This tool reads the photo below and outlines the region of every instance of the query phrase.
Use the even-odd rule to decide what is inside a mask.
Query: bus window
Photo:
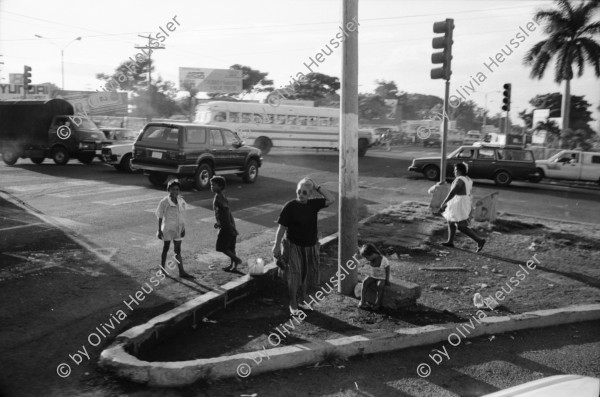
[[[298,117],[294,116],[288,116],[287,123],[289,125],[296,125],[296,120],[297,122],[296,118]]]
[[[240,121],[240,114],[237,112],[233,112],[229,113],[229,122],[234,123],[239,123]]]
[[[326,117],[320,117],[319,120],[319,125],[323,127],[329,127],[330,125],[330,118]]]
[[[277,124],[286,124],[286,115],[276,115],[275,122]]]
[[[248,113],[242,113],[241,119],[241,123],[251,123],[253,121],[252,118],[252,114]]]
[[[339,125],[339,118],[335,117],[333,118],[332,119],[332,126],[334,127],[338,127]]]
[[[262,114],[262,122],[266,124],[272,124],[274,119],[274,115],[270,114]]]
[[[318,118],[316,117],[311,117],[313,116],[309,117],[308,118],[308,125],[311,126],[317,126],[318,124]]]
[[[307,117],[305,116],[298,116],[298,125],[301,125],[306,126],[307,124]]]
[[[252,122],[256,124],[266,123],[265,119],[264,121],[266,115],[262,115],[258,113],[254,113],[252,116]]]
[[[225,122],[226,120],[226,113],[222,111],[220,111],[214,113],[214,119],[213,117],[214,122]]]

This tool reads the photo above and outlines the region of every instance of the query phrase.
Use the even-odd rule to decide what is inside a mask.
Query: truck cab
[[[538,171],[543,177],[551,179],[557,179],[575,181],[591,181],[600,183],[600,152],[585,152],[573,150],[564,150],[545,160],[536,160],[536,164]]]
[[[14,165],[21,158],[30,158],[32,162],[39,164],[43,162],[45,158],[52,158],[56,164],[62,165],[67,163],[71,158],[76,158],[83,163],[88,164],[92,162],[95,157],[100,157],[102,147],[110,143],[91,120],[74,114],[73,107],[70,103],[61,99],[53,99],[48,101],[38,101],[28,100],[4,102],[0,102],[0,148],[4,162],[9,165]]]

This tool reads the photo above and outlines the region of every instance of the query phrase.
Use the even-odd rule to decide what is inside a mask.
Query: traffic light
[[[510,111],[511,97],[511,86],[513,86],[509,83],[503,85],[504,90],[503,93],[503,97],[504,95],[503,101],[504,105],[502,106],[502,110],[505,111]]]
[[[445,35],[436,37],[432,40],[432,47],[435,49],[443,49],[443,52],[437,52],[432,54],[431,59],[433,64],[443,64],[441,68],[436,68],[431,70],[431,79],[441,79],[450,80],[451,72],[452,48],[453,41],[454,19],[446,19],[445,21],[435,22],[433,28],[434,33],[442,33]]]
[[[32,68],[29,66],[25,65],[24,67],[23,80],[23,85],[24,91],[25,93],[29,90],[28,89],[31,84],[31,72]]]

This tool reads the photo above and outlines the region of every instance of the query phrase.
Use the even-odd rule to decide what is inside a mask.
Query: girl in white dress
[[[477,242],[477,248],[476,252],[480,252],[485,244],[486,240],[479,237],[468,227],[468,221],[471,210],[471,192],[473,183],[471,179],[467,177],[467,166],[463,162],[455,165],[454,171],[455,179],[447,196],[441,205],[441,209],[446,208],[442,214],[447,221],[449,234],[448,241],[441,245],[448,247],[454,247],[453,241],[457,228],[476,242]]]

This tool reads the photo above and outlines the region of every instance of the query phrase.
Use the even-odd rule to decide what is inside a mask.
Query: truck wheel
[[[91,154],[93,155],[83,155],[78,158],[79,161],[84,164],[89,165],[93,162],[95,155]]]
[[[504,171],[498,171],[494,176],[494,182],[499,186],[508,186],[512,182],[512,178],[510,174],[508,172]]]
[[[432,181],[436,181],[438,180],[440,175],[440,172],[439,168],[433,165],[429,165],[424,169],[423,173],[426,178]]]
[[[120,169],[128,173],[133,173],[137,171],[138,170],[131,165],[132,156],[130,153],[124,155],[121,161],[120,165]]]
[[[166,175],[157,173],[149,173],[148,178],[149,182],[154,186],[162,188],[165,184],[167,177]]]
[[[266,137],[262,136],[258,138],[257,138],[254,143],[254,147],[255,147],[261,150],[262,154],[268,154],[273,146],[273,145],[270,139]]]
[[[258,164],[256,160],[250,160],[247,165],[244,173],[243,174],[242,178],[245,183],[254,183],[256,180],[258,176],[259,170]]]
[[[200,190],[204,190],[210,187],[210,180],[214,174],[212,167],[207,163],[202,163],[198,168],[194,177],[194,181],[197,189]]]
[[[16,151],[12,148],[8,147],[3,150],[2,154],[3,160],[7,165],[13,165],[17,162],[19,157]]]
[[[363,157],[365,156],[368,149],[368,142],[366,139],[362,138],[360,138],[358,144],[358,157]]]
[[[29,159],[35,164],[41,164],[46,159],[43,157],[33,157]]]
[[[68,162],[70,158],[68,151],[64,148],[60,147],[53,149],[52,156],[53,160],[56,164],[61,165],[66,165]]]

